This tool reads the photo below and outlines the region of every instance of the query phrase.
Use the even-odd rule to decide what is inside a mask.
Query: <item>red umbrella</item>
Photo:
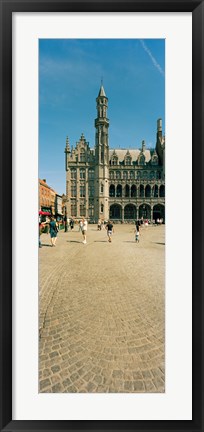
[[[39,211],[39,215],[45,215],[49,216],[52,214],[48,212]]]

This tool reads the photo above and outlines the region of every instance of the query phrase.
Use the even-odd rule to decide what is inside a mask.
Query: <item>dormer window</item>
[[[112,156],[111,161],[111,165],[117,165],[118,161],[118,160],[117,156]]]
[[[145,165],[145,156],[142,154],[141,154],[138,159],[138,164],[141,165]]]
[[[85,162],[85,149],[83,148],[81,148],[80,153],[80,162]]]
[[[131,156],[127,155],[125,158],[124,163],[125,161],[125,165],[131,165]]]

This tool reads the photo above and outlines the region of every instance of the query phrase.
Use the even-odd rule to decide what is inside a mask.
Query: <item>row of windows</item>
[[[76,182],[72,182],[71,185],[71,197],[76,197],[77,195],[77,187]],[[94,195],[94,191],[95,191],[94,187],[94,183],[92,182],[91,182],[88,187],[88,193],[89,197],[93,197]],[[86,188],[85,184],[80,184],[80,197],[85,197],[86,195]],[[101,187],[103,193],[103,184]]]
[[[156,184],[152,189],[150,185],[147,185],[145,188],[142,184],[138,189],[134,184],[130,188],[127,184],[123,189],[121,184],[116,186],[112,184],[109,189],[109,197],[138,197],[165,197],[165,186],[163,185],[162,184],[159,188]]]
[[[144,197],[142,196],[149,197],[164,197],[165,195],[165,188],[162,184],[159,188],[157,184],[152,187],[148,184],[145,188],[144,185],[140,185],[138,189],[135,184],[130,187],[127,183],[123,189],[121,184],[116,186],[112,184],[111,184],[109,188],[109,196],[112,197],[138,197],[136,196]],[[90,197],[94,197],[95,190],[94,188],[94,184],[90,184],[88,188],[88,196]],[[77,195],[77,190],[76,185],[75,183],[71,185],[71,197],[76,197]],[[80,197],[83,198],[86,196],[86,189],[85,185],[80,185]],[[102,183],[101,186],[101,193],[103,193],[104,188]]]
[[[121,171],[117,170],[119,171],[110,171],[109,174],[109,178],[112,179],[139,179],[137,180],[142,179],[161,179],[161,171],[144,171],[140,170],[134,171],[133,170],[129,171]]]
[[[133,164],[138,164],[136,165],[144,166],[145,164],[145,157],[142,153],[138,158],[136,162],[134,161],[132,164],[132,160],[131,156],[126,156],[124,159],[124,161],[120,162],[120,164],[125,164],[123,165],[129,166]],[[119,162],[118,158],[115,154],[111,159],[110,161],[110,165],[115,166],[119,165]],[[158,158],[156,155],[152,157],[151,162],[152,165],[158,165]]]
[[[110,171],[109,176],[110,179],[161,179],[161,171],[144,171],[140,170],[134,171],[133,170],[129,171],[122,171],[116,170],[118,171]],[[86,179],[86,173],[85,169],[80,169],[79,171],[81,181],[82,180]],[[74,179],[73,180],[77,178],[77,171],[74,167],[74,169],[71,169],[71,179]],[[94,179],[94,170],[89,168],[88,173],[88,178],[90,179]]]
[[[80,169],[79,171],[80,175],[80,179],[82,179],[82,180],[86,178],[86,170],[84,169]],[[77,177],[77,171],[74,167],[72,170],[71,168],[71,179],[76,179]],[[90,179],[94,179],[94,171],[93,169],[89,169],[88,172],[88,178]]]

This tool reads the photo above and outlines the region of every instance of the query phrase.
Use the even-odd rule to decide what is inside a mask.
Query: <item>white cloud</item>
[[[144,40],[140,39],[140,42],[143,48],[147,53],[151,60],[153,64],[160,73],[164,76],[164,72],[162,68],[155,58],[152,54],[151,52],[145,43]]]

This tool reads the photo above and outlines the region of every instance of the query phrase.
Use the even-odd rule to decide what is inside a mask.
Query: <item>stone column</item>
[[[124,223],[124,206],[122,206],[122,220]]]

